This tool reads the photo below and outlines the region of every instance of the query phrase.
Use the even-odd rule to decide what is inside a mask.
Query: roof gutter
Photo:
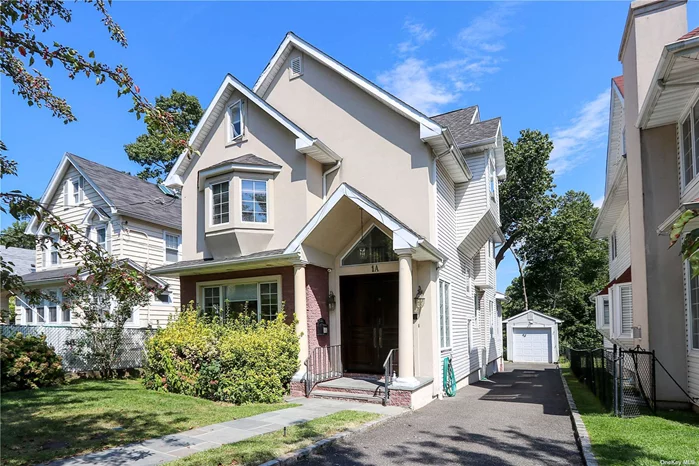
[[[636,123],[636,127],[644,129],[648,123],[652,111],[657,103],[664,88],[670,84],[666,82],[677,53],[699,46],[699,36],[682,41],[669,44],[664,47],[653,77],[651,81],[652,84],[640,110]]]
[[[148,271],[150,275],[166,276],[174,274],[176,272],[195,272],[199,270],[208,270],[219,267],[247,264],[255,264],[272,261],[283,262],[287,260],[298,260],[300,256],[297,252],[291,253],[265,256],[248,259],[244,259],[236,258],[228,260],[216,261],[212,261],[208,263],[199,263],[174,267],[166,266]]]

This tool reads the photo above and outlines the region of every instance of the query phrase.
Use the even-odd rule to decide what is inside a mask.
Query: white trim
[[[207,222],[210,227],[219,227],[222,225],[227,225],[231,223],[232,211],[231,206],[232,202],[231,196],[232,192],[231,191],[232,179],[226,179],[228,180],[212,181],[208,183],[207,182],[209,202],[209,206],[207,214]],[[213,186],[220,184],[228,184],[228,221],[226,222],[214,223],[214,199]]]
[[[181,261],[182,253],[182,238],[181,234],[173,233],[167,230],[163,230],[163,236],[162,236],[164,248],[163,249],[163,264],[169,264]],[[178,241],[177,254],[177,260],[173,262],[167,260],[167,235],[176,237]]]
[[[696,143],[699,136],[695,134],[695,123],[694,108],[699,106],[699,98],[693,99],[688,102],[677,123],[679,138],[680,180],[681,196],[699,182],[699,159],[699,148]],[[683,124],[688,120],[690,128],[689,138],[690,136],[691,150],[690,156],[691,158],[693,171],[691,180],[685,181],[685,162],[684,157],[685,153]],[[695,97],[697,94],[695,91]]]
[[[222,292],[221,288],[225,286],[239,284],[257,284],[257,313],[258,321],[261,321],[261,299],[260,284],[269,283],[277,283],[277,314],[283,311],[282,306],[282,275],[269,275],[267,276],[259,276],[234,279],[216,280],[210,281],[196,282],[197,295],[197,305],[204,309],[204,298],[203,293],[205,288],[219,287],[219,306],[222,306],[225,300],[225,296]]]
[[[243,100],[240,99],[227,106],[226,111],[227,135],[227,143],[239,142],[243,137],[245,133],[245,121],[244,108],[245,108]],[[233,135],[233,108],[239,105],[240,127],[240,132],[237,136]]]
[[[240,178],[239,188],[240,200],[240,220],[243,225],[248,225],[252,226],[257,225],[270,225],[269,194],[269,180],[251,179]],[[243,210],[242,208],[243,202],[248,202],[243,200],[243,193],[242,195],[244,181],[248,181],[253,182],[253,193],[254,191],[254,182],[265,182],[265,205],[267,206],[266,215],[266,222],[248,221],[243,219]],[[253,211],[253,217],[254,215],[254,209]],[[253,203],[255,202],[253,199]]]
[[[269,86],[266,82],[271,83],[278,71],[274,69],[278,62],[286,52],[288,46],[293,46],[349,80],[366,92],[405,116],[421,125],[421,138],[442,134],[442,127],[417,110],[406,104],[332,58],[289,31],[286,36],[254,85],[252,90],[258,95],[264,94]]]
[[[109,207],[112,213],[117,213],[116,207],[94,182],[90,179],[73,159],[69,153],[65,152],[61,160],[39,202],[43,205],[49,205],[59,186],[66,190],[63,183],[67,182],[65,175],[69,164],[71,164],[78,172],[90,185]],[[28,234],[36,234],[36,231],[38,218],[34,215],[31,219],[25,231]],[[70,203],[64,207],[71,207]]]
[[[524,315],[528,313],[532,313],[544,318],[551,320],[557,323],[563,323],[564,321],[553,317],[542,313],[538,311],[532,310],[531,309],[522,312],[516,315],[502,321],[502,323],[506,323],[514,320],[523,315]]]

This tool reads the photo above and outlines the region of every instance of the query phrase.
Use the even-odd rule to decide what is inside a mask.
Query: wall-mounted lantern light
[[[320,336],[328,335],[329,330],[328,326],[326,322],[323,318],[321,318],[317,320],[316,327],[317,335]]]
[[[418,286],[418,289],[414,299],[414,317],[417,317],[424,306],[425,301],[424,294],[423,290],[422,290],[421,286]]]
[[[328,308],[330,311],[334,310],[336,306],[336,298],[332,290],[329,294],[327,300]]]

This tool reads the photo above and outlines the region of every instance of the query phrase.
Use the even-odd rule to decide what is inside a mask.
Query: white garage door
[[[514,361],[525,362],[551,362],[551,329],[519,329],[515,328],[513,331]]]

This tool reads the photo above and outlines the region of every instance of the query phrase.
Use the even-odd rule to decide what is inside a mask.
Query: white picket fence
[[[56,353],[62,356],[64,369],[72,372],[93,370],[97,369],[91,361],[74,353],[71,343],[81,337],[83,330],[77,327],[61,326],[0,325],[0,334],[4,337],[14,336],[18,333],[35,336],[46,335],[47,343],[55,349]],[[124,340],[114,369],[129,369],[143,367],[145,352],[145,342],[153,330],[146,329],[126,328],[124,332]]]

